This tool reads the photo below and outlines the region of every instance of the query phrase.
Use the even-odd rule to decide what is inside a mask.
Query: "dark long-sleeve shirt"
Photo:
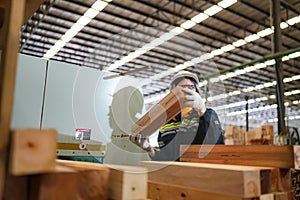
[[[152,160],[170,161],[179,160],[180,156],[180,144],[224,144],[223,135],[223,130],[220,123],[217,113],[212,109],[207,109],[203,116],[199,117],[196,111],[192,110],[188,117],[184,118],[181,118],[181,114],[178,115],[168,123],[161,127],[158,137],[158,143],[161,151],[156,151],[154,157],[152,157]]]

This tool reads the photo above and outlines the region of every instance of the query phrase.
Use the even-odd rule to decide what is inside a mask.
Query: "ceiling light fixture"
[[[236,0],[225,0],[227,1],[222,1],[217,4],[219,6],[225,9],[226,8],[236,3],[238,1]]]
[[[77,22],[72,25],[70,29],[68,29],[62,37],[43,55],[44,60],[45,59],[51,59],[56,53],[60,51],[60,49],[64,47],[66,43],[68,43],[73,37],[77,35],[77,33],[81,31],[91,20],[97,16],[99,12],[105,8],[111,0],[104,1],[100,0],[98,0],[76,21]]]
[[[257,35],[261,37],[264,37],[273,33],[274,33],[274,30],[272,28],[268,28],[263,30],[258,32]]]
[[[243,39],[239,39],[241,40],[238,40],[232,43],[233,46],[238,47],[239,47],[246,44],[247,42]]]
[[[245,41],[248,42],[252,42],[260,38],[257,34],[254,34],[250,35],[244,38]]]
[[[194,26],[196,25],[196,23],[190,20],[188,20],[186,21],[179,26],[184,29],[189,29]]]
[[[267,28],[263,30],[258,32],[257,34],[253,34],[248,36],[243,39],[240,39],[232,43],[232,46],[237,47],[239,47],[246,44],[250,42],[252,42],[264,36],[266,36],[272,33],[273,33],[273,27],[269,28]],[[225,50],[227,50],[226,49],[228,45],[227,45],[218,49],[213,50],[212,52],[208,53],[210,58],[213,58],[214,56],[218,56],[228,51],[226,51],[224,51],[224,47],[226,47]],[[268,61],[265,62],[265,65],[274,65],[275,63],[275,59]],[[300,14],[299,16],[292,18],[293,20],[294,18],[293,23],[299,23],[300,21]],[[249,72],[255,70],[255,67],[254,69],[252,65],[250,68],[248,67],[245,68],[245,71]],[[194,62],[196,64],[200,64],[198,63],[205,61],[201,59],[199,59],[198,58],[199,62]],[[193,61],[195,61],[197,60],[197,56],[196,58],[193,58]],[[215,80],[222,80],[219,78]],[[155,80],[157,79],[154,79],[150,78],[150,79]],[[235,49],[234,47],[232,50]],[[298,57],[297,53],[296,56]],[[284,58],[287,59],[287,57]],[[177,68],[177,66],[174,67]],[[286,24],[288,25],[287,22]],[[231,45],[230,47],[232,48]],[[182,70],[184,69],[183,67]],[[206,84],[201,84],[204,85]],[[169,73],[168,75],[170,75]]]
[[[204,13],[201,13],[197,15],[192,18],[191,17],[191,21],[196,22],[194,23],[199,23],[203,21],[209,17],[208,15]]]
[[[171,39],[175,36],[183,32],[188,29],[192,28],[192,27],[206,19],[210,16],[212,16],[219,12],[223,10],[223,6],[225,8],[237,2],[238,1],[232,0],[224,0],[220,2],[219,1],[218,5],[214,5],[203,12],[184,22],[170,31],[157,38],[150,42],[151,45],[154,45],[150,48],[147,48],[148,51],[154,48]],[[126,57],[128,57],[129,56],[124,56],[124,57],[117,61],[116,61],[106,68],[105,67],[104,71],[111,71],[125,64],[126,63],[132,61]],[[158,76],[154,75],[154,76],[150,78],[152,80],[157,80],[154,78],[161,77],[165,77],[163,76]],[[170,75],[165,72],[162,72],[165,76]],[[144,46],[149,46],[149,43],[140,48],[144,49]],[[149,83],[149,79],[144,81],[145,83]],[[171,70],[173,74],[177,70]],[[123,60],[127,60],[124,63]],[[122,62],[119,61],[121,60]]]
[[[300,15],[298,16],[296,16],[288,20],[287,19],[287,23],[291,26],[300,22]]]
[[[217,5],[215,5],[209,8],[204,11],[204,14],[211,16],[212,16],[223,10],[223,8]]]
[[[280,24],[280,28],[283,29],[287,28],[289,25],[289,24],[285,22],[281,22]]]

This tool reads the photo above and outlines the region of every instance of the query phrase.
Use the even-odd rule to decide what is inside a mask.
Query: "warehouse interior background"
[[[12,128],[18,128],[26,126],[44,128],[52,127],[57,129],[61,136],[61,141],[71,141],[76,128],[91,128],[92,140],[105,144],[113,143],[114,146],[107,145],[106,160],[119,164],[134,163],[141,159],[147,159],[145,155],[141,154],[129,161],[121,154],[116,162],[110,154],[124,148],[130,152],[140,151],[125,138],[113,138],[114,132],[128,134],[130,125],[168,93],[170,80],[177,71],[186,70],[196,73],[199,77],[201,93],[208,106],[216,110],[224,127],[235,126],[252,129],[268,124],[274,125],[274,133],[278,134],[277,125],[278,115],[277,76],[281,77],[283,94],[280,98],[283,102],[285,122],[287,127],[300,128],[300,19],[300,0],[281,0],[279,12],[272,9],[271,1],[251,0],[227,0],[222,1],[216,0],[203,1],[187,0],[137,1],[125,0],[46,0],[21,28],[20,48]],[[280,20],[280,32],[275,35],[273,23],[275,19]],[[275,65],[278,61],[281,66],[281,73],[276,75]],[[126,106],[131,100],[136,103],[134,109]],[[118,91],[125,90],[118,99]],[[95,157],[103,155],[99,151]],[[113,130],[116,126],[121,130]],[[136,88],[138,92],[129,89]]]

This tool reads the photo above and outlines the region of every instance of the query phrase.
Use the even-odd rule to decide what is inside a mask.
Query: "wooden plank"
[[[277,187],[278,187],[277,191],[284,192],[288,192],[292,190],[292,185],[291,174],[291,170],[289,169],[279,169],[275,170],[277,171],[277,178],[278,176]]]
[[[101,164],[75,161],[57,160],[57,164],[60,166],[64,166],[69,167],[78,172],[78,182],[80,183],[77,189],[76,188],[77,198],[75,199],[82,200],[80,199],[88,200],[103,199],[107,199],[108,193],[107,195],[108,188],[109,168]]]
[[[28,176],[14,176],[7,173],[6,172],[5,186],[4,184],[3,200],[27,200],[28,194],[27,188],[28,189],[27,185],[29,178],[28,180]]]
[[[293,146],[294,158],[294,168],[296,169],[300,169],[300,145],[295,145]]]
[[[16,130],[12,132],[12,137],[10,153],[10,161],[9,170],[11,174],[16,175],[34,174],[39,173],[53,171],[55,167],[56,163],[56,148],[57,132],[51,129],[47,130],[31,129],[23,129],[21,130]]]
[[[105,180],[98,184],[105,188],[100,189],[101,192],[107,191],[107,198],[115,200],[139,200],[147,198],[147,182],[148,178],[147,169],[143,167],[128,166],[114,165],[104,165],[100,164],[84,162],[57,160],[58,165],[71,167],[75,170],[80,170],[81,174],[86,174],[87,177],[90,170],[102,170],[105,176]],[[96,177],[90,177],[89,182],[97,182]],[[85,183],[88,179],[84,180],[79,182],[83,184],[91,185],[91,183]],[[85,196],[84,199],[92,199],[92,197]],[[81,195],[89,191],[82,191]]]
[[[0,29],[1,29],[4,23],[5,9],[6,8],[0,7]]]
[[[131,128],[131,134],[134,136],[138,134],[140,134],[144,136],[153,134],[154,132],[180,112],[182,103],[184,99],[183,93],[180,88],[181,87],[175,87],[161,100],[139,119]]]
[[[80,187],[80,184],[78,178],[78,172],[70,168],[62,166],[57,166],[53,172],[34,175],[30,176],[30,190],[29,199],[32,200],[62,200],[71,199],[73,200],[78,199],[77,192]]]
[[[180,186],[174,185],[158,182],[152,181],[148,181],[148,196],[150,199],[161,200],[171,199],[174,200],[193,200],[197,199],[201,200],[273,200],[274,195],[272,194],[266,194],[259,196],[261,197],[249,198],[244,198],[232,196],[218,194],[216,193],[206,192],[187,187]]]
[[[180,161],[193,162],[198,162],[222,164],[233,164],[251,166],[262,166],[284,168],[294,168],[294,159],[293,146],[289,145],[280,146],[272,145],[181,145],[181,154]]]
[[[295,199],[292,192],[276,192],[278,193],[274,193],[274,200],[293,200]]]
[[[15,78],[19,46],[20,29],[23,22],[24,10],[25,4],[25,0],[1,0],[1,7],[4,12],[3,14],[4,18],[1,25],[0,30],[0,48],[1,52],[0,63],[0,128],[1,132],[0,137],[1,137],[0,144],[0,198],[3,198],[4,178],[5,177],[8,155],[8,149],[10,129],[10,123],[12,112],[13,101],[15,82]]]
[[[116,165],[105,165],[110,168],[110,174],[108,182],[108,197],[109,199],[118,200],[137,200],[146,199],[147,197],[147,182],[148,178],[147,169],[143,167],[126,166]]]
[[[144,161],[139,164],[149,169],[149,180],[153,181],[162,182],[170,184],[188,187],[207,192],[217,193],[219,194],[247,198],[260,196],[262,194],[261,189],[261,181],[260,170],[271,170],[274,168],[254,167],[234,165],[211,164],[203,163],[174,162],[164,162]]]

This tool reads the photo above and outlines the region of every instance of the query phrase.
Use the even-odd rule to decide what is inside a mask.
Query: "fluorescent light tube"
[[[196,23],[190,20],[188,20],[186,21],[180,25],[180,27],[185,29],[189,29],[194,26],[196,25]]]
[[[209,17],[209,16],[204,13],[201,13],[197,15],[192,18],[191,17],[191,21],[196,22],[194,23],[199,23],[203,21]]]
[[[247,43],[244,39],[240,39],[240,40],[233,42],[232,45],[236,47],[239,47]]]
[[[244,38],[245,41],[250,42],[254,41],[260,38],[257,34],[252,34],[254,35],[250,35]]]
[[[92,19],[98,15],[99,11],[91,8],[90,8],[84,13],[84,17],[85,16]]]
[[[225,52],[231,51],[232,50],[236,48],[236,47],[230,44],[228,45],[227,45],[221,48],[221,50],[223,50]]]
[[[270,28],[266,28],[268,29],[265,29],[261,31],[260,31],[256,34],[261,37],[264,37],[273,33],[274,31],[274,30]]]
[[[104,9],[107,5],[108,3],[101,0],[97,0],[92,6],[91,8],[96,9],[94,10],[100,11]]]
[[[236,0],[224,0],[220,2],[219,1],[218,6],[219,6],[223,8],[226,8],[232,5],[238,1]]]
[[[205,10],[204,13],[210,16],[214,15],[219,12],[223,10],[223,8],[219,7],[221,6],[215,5]]]

